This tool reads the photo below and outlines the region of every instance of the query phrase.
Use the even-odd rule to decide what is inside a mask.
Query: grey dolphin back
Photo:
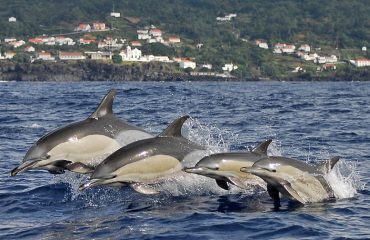
[[[267,155],[267,150],[269,146],[272,141],[272,139],[268,139],[268,140],[262,142],[253,149],[252,152],[260,154]]]
[[[186,120],[190,118],[190,116],[189,115],[185,115],[178,118],[171,123],[159,136],[160,137],[183,137],[181,133],[181,131],[182,127]]]
[[[113,114],[113,102],[117,92],[115,89],[111,89],[102,100],[101,102],[95,111],[95,112],[90,115],[89,118],[97,118],[102,117],[108,114]]]

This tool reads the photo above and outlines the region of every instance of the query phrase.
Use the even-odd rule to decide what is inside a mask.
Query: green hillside
[[[200,63],[211,63],[215,66],[220,66],[225,63],[230,62],[238,64],[240,74],[254,75],[261,71],[265,75],[278,75],[290,68],[293,64],[282,64],[271,52],[260,49],[253,45],[252,41],[256,39],[265,39],[270,45],[281,41],[296,44],[307,43],[314,47],[325,49],[358,49],[362,46],[369,46],[370,40],[370,5],[368,0],[355,0],[349,1],[329,0],[325,1],[313,0],[263,0],[259,1],[251,0],[130,0],[123,1],[115,0],[40,0],[36,1],[20,0],[0,0],[0,38],[11,37],[21,37],[25,38],[42,34],[59,34],[72,32],[78,23],[85,22],[103,21],[116,30],[105,34],[101,33],[96,37],[103,37],[107,34],[134,40],[136,36],[136,30],[145,26],[154,25],[164,31],[165,36],[177,35],[181,37],[183,43],[178,47],[174,48],[155,45],[144,46],[144,51],[156,52],[172,56],[193,57]],[[216,18],[230,13],[236,13],[237,17],[228,22],[217,22]],[[108,17],[114,7],[116,12],[120,12],[124,18],[116,18]],[[9,23],[8,18],[12,16],[17,18],[17,23]],[[202,43],[204,47],[200,50],[195,47],[197,43]],[[347,53],[352,56],[358,54],[351,52]]]

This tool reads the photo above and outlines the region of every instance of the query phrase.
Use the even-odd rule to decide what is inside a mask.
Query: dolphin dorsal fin
[[[108,114],[112,114],[113,112],[112,107],[114,99],[116,95],[116,91],[115,89],[111,89],[102,100],[101,102],[93,114],[90,115],[89,118],[97,118],[102,117]]]
[[[319,163],[315,165],[316,170],[317,170],[325,174],[329,173],[333,168],[338,161],[339,161],[339,157],[335,156],[337,157],[333,157],[329,160],[320,162]]]
[[[267,155],[267,151],[268,147],[272,141],[272,139],[268,139],[268,140],[262,142],[255,147],[252,151],[252,152],[262,154]]]
[[[168,136],[182,137],[181,130],[184,123],[190,116],[186,115],[178,118],[171,123],[159,136],[163,137]]]

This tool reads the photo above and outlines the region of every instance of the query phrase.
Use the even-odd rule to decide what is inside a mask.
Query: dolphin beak
[[[20,165],[12,170],[11,172],[11,176],[16,176],[19,172],[26,171],[28,169],[32,168],[36,163],[40,161],[41,160],[36,160],[34,161],[30,161],[24,162]]]
[[[106,179],[93,179],[89,181],[88,182],[81,185],[80,184],[79,191],[82,191],[92,187],[98,186],[103,184],[103,181]]]

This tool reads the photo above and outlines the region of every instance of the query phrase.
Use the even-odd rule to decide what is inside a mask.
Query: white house
[[[180,62],[179,63],[180,68],[185,69],[189,68],[194,69],[196,68],[196,62],[195,62],[188,60],[184,59]]]
[[[120,56],[121,56],[123,61],[140,61],[140,60],[142,56],[142,51],[136,48],[132,49],[131,48],[130,46],[127,46],[126,49],[120,52]]]
[[[231,63],[229,64],[225,64],[222,68],[222,70],[230,72],[234,70],[238,69],[238,66],[235,65]]]
[[[357,67],[363,67],[370,66],[370,60],[368,59],[353,59],[355,60],[350,60],[350,63]]]
[[[306,61],[313,61],[319,57],[320,56],[316,53],[308,54],[306,53],[302,55],[301,58],[302,59]]]
[[[50,52],[42,51],[40,53],[39,51],[36,55],[36,59],[47,61],[54,61],[55,59],[56,58],[52,56]]]
[[[203,64],[199,67],[202,68],[211,70],[213,68],[212,64]]]
[[[367,51],[367,47],[365,46],[363,46],[362,49],[363,52],[366,52]]]
[[[322,64],[329,63],[336,63],[338,60],[336,56],[334,55],[330,55],[332,56],[318,56],[314,61],[314,63]]]
[[[274,50],[273,52],[278,54],[285,53],[290,54],[294,53],[296,47],[293,45],[282,43],[278,43],[274,45]]]
[[[87,58],[80,52],[61,52],[63,51],[59,52],[59,59],[62,60],[83,60]]]
[[[264,49],[268,49],[269,48],[267,42],[265,42],[261,40],[257,39],[256,41],[255,39],[255,44],[259,47]]]
[[[305,44],[301,45],[298,49],[299,51],[310,52],[311,50],[311,48],[308,44]]]
[[[2,60],[6,59],[4,55],[3,57],[0,51],[0,60]]]
[[[149,30],[149,34],[154,37],[161,37],[162,35],[162,31],[160,29],[156,28],[153,28]]]
[[[110,15],[112,17],[118,18],[122,15],[118,12],[111,12]]]
[[[9,51],[5,52],[5,56],[4,54],[5,58],[6,59],[11,59],[17,54],[13,51]]]
[[[7,20],[10,22],[16,22],[18,20],[14,17],[11,17]]]
[[[15,41],[8,43],[15,48],[17,48],[21,46],[25,45],[25,41],[21,40],[17,41]]]
[[[24,49],[25,52],[34,52],[35,50],[36,49],[32,46],[26,46]]]
[[[5,38],[4,41],[6,43],[8,43],[17,41],[16,38]]]
[[[75,31],[91,31],[91,26],[90,24],[80,23],[78,27],[75,28]]]
[[[97,52],[85,52],[85,54],[89,56],[92,60],[112,60],[113,53],[111,52],[103,52],[99,51]]]
[[[172,44],[180,43],[181,41],[180,37],[169,37],[168,42]]]

